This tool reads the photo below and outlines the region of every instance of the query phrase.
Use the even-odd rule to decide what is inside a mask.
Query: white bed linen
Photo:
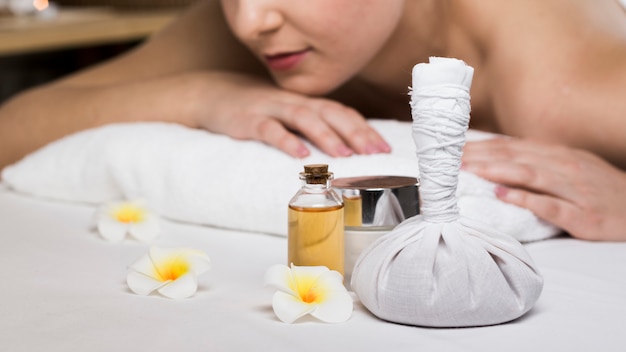
[[[125,283],[126,267],[148,250],[149,245],[131,241],[116,245],[103,241],[92,229],[93,206],[43,200],[14,193],[0,186],[0,276],[3,282],[0,292],[0,351],[329,351],[569,351],[624,351],[626,347],[626,243],[591,243],[563,237],[527,244],[527,248],[545,277],[544,291],[535,308],[519,320],[507,324],[481,328],[435,329],[404,326],[381,321],[370,314],[357,302],[353,316],[344,324],[325,324],[309,320],[289,325],[276,320],[271,308],[272,290],[263,286],[263,276],[268,266],[286,261],[286,239],[282,237],[226,230],[164,221],[164,232],[155,244],[165,246],[189,246],[207,251],[212,260],[212,270],[200,277],[199,291],[193,298],[177,301],[157,296],[139,296],[130,292]]]

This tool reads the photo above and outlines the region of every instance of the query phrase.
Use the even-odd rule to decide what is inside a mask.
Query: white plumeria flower
[[[127,284],[134,293],[141,295],[147,295],[156,290],[162,295],[169,298],[180,299],[190,297],[196,293],[198,285],[197,277],[210,269],[210,260],[206,253],[199,250],[184,248],[167,249],[156,247],[152,247],[149,252],[130,266],[127,278]]]
[[[308,314],[322,321],[332,323],[344,322],[350,318],[353,310],[353,302],[352,298],[343,284],[343,277],[339,272],[330,270],[324,266],[296,266],[292,264],[290,268],[284,265],[275,265],[269,268],[265,276],[265,283],[279,290],[274,294],[272,305],[276,316],[285,323],[291,323]]]
[[[123,201],[106,203],[99,208],[96,215],[97,227],[98,231],[103,238],[112,242],[118,242],[124,239],[127,234],[138,240],[145,242],[149,242],[158,236],[160,229],[159,217],[151,210],[139,201]]]

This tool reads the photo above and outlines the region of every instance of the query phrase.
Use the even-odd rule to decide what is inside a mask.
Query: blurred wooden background
[[[55,17],[35,16],[0,16],[0,104],[22,90],[41,84],[102,61],[132,48],[140,43],[153,33],[161,29],[176,18],[185,7],[195,0],[137,0],[133,1],[111,0],[62,0],[56,2],[58,10]]]

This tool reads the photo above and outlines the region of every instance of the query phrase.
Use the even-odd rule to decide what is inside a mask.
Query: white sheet
[[[93,207],[79,204],[39,200],[0,189],[0,276],[3,280],[0,296],[0,351],[249,351],[455,351],[506,352],[523,351],[623,351],[626,344],[626,243],[591,243],[563,237],[525,245],[545,277],[544,290],[535,308],[522,318],[509,324],[488,327],[459,329],[432,329],[403,326],[379,321],[357,303],[353,317],[346,323],[331,325],[307,321],[290,325],[278,322],[271,309],[272,290],[263,287],[263,274],[271,264],[286,262],[286,238],[164,221],[164,233],[155,244],[166,246],[191,246],[205,251],[212,257],[212,270],[200,277],[199,293],[191,299],[175,301],[157,296],[142,297],[130,293],[125,284],[126,266],[145,253],[150,245],[129,241],[119,244],[104,243],[92,230]]]

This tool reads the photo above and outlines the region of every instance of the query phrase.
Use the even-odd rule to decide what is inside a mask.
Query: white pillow
[[[11,189],[36,196],[61,200],[94,203],[123,199],[142,199],[164,217],[185,222],[249,231],[283,235],[287,234],[287,203],[300,186],[298,174],[306,163],[326,163],[337,178],[343,177],[379,175],[420,176],[411,133],[411,123],[388,120],[371,120],[372,126],[377,129],[390,144],[393,150],[391,154],[357,155],[346,158],[332,158],[311,146],[311,155],[304,159],[296,159],[258,141],[239,141],[232,138],[174,124],[152,122],[115,124],[80,132],[52,143],[3,170],[2,179]],[[457,194],[461,213],[511,235],[521,241],[532,241],[555,236],[559,230],[536,218],[530,211],[502,202],[495,198],[493,184],[468,173],[461,172]],[[486,134],[470,131],[467,139],[489,138]]]

